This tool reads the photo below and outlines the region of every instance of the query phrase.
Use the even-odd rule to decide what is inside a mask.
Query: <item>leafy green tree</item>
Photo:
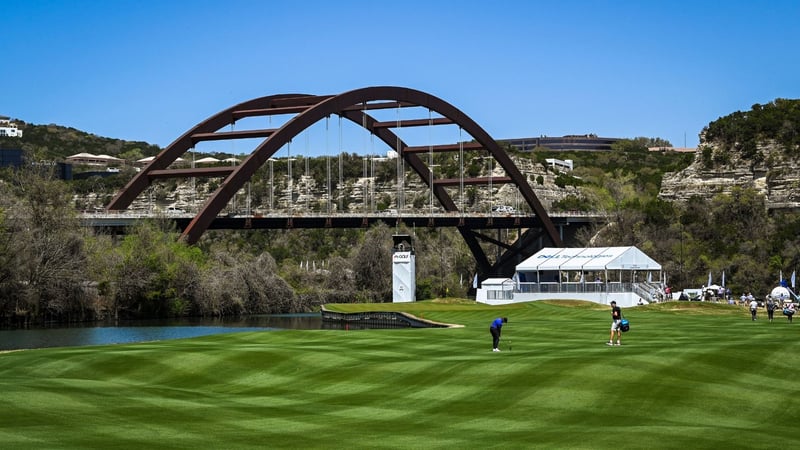
[[[191,285],[197,280],[188,275],[198,272],[203,263],[203,255],[197,247],[190,247],[176,239],[177,234],[165,232],[155,222],[139,224],[123,240],[119,248],[122,256],[114,274],[114,281],[117,287],[116,292],[115,317],[169,317],[187,315],[191,310]]]

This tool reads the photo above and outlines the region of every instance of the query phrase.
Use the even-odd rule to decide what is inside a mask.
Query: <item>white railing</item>
[[[634,292],[638,288],[639,283],[621,282],[609,282],[605,283],[589,282],[582,283],[578,282],[567,282],[563,283],[551,282],[538,283],[526,282],[519,282],[518,292],[523,293],[606,293]]]
[[[269,217],[456,217],[526,217],[529,215],[520,212],[502,213],[471,212],[419,211],[396,212],[374,211],[323,212],[317,211],[273,211],[247,214],[235,214],[221,213],[220,217],[250,218]],[[195,217],[196,213],[187,212],[178,214],[161,211],[152,212],[137,210],[109,210],[107,211],[81,211],[80,216],[87,219],[95,218],[100,219],[128,218],[132,219],[143,218],[190,218]],[[551,217],[590,217],[603,218],[606,214],[589,212],[575,211],[571,212],[563,212],[547,213]]]

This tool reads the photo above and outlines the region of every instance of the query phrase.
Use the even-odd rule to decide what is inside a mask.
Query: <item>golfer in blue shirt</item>
[[[503,318],[498,318],[493,321],[490,327],[490,332],[492,336],[493,340],[493,352],[500,352],[499,345],[501,331],[503,324],[507,323],[508,319],[505,317],[501,317]]]

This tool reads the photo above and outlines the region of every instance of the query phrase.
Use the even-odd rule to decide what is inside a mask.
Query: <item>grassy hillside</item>
[[[182,340],[98,347],[33,350],[0,354],[0,440],[6,448],[347,448],[790,448],[800,443],[800,436],[780,431],[799,414],[793,382],[800,362],[795,326],[781,317],[771,324],[762,319],[753,323],[745,310],[727,306],[675,303],[624,310],[632,326],[621,347],[607,347],[609,320],[607,308],[575,302],[539,302],[506,307],[427,303],[393,306],[440,321],[464,324],[465,328],[345,331],[329,330],[241,333]],[[509,317],[501,353],[491,353],[488,323],[501,314]],[[373,309],[392,305],[366,305]]]
[[[48,125],[38,125],[16,122],[23,131],[23,138],[9,137],[0,137],[0,148],[21,149],[25,151],[27,157],[33,160],[61,160],[70,155],[85,152],[97,155],[104,154],[119,157],[126,157],[132,160],[147,156],[154,156],[161,150],[158,146],[139,141],[129,141],[99,136],[72,128],[52,124]]]

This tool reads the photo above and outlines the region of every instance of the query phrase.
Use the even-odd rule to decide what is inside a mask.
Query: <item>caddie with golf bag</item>
[[[610,339],[607,344],[610,346],[614,345],[621,346],[621,339],[622,329],[621,331],[622,313],[620,307],[617,306],[616,301],[611,301],[612,313],[612,321],[610,335]],[[614,340],[615,332],[617,337],[615,344]]]

